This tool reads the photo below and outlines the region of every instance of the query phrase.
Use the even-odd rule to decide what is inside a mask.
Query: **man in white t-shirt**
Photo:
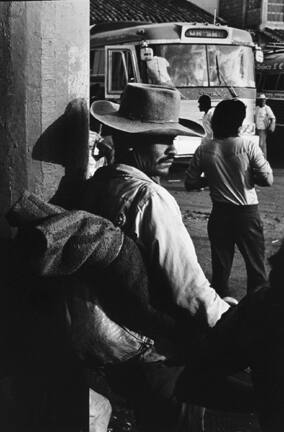
[[[256,113],[255,112],[256,131],[259,138],[259,145],[266,159],[267,157],[267,145],[266,140],[267,136],[267,132],[274,132],[275,128],[276,122],[275,116],[272,110],[266,103],[266,98],[265,94],[260,94],[257,100]]]
[[[205,135],[201,142],[203,142],[213,138],[213,132],[211,126],[211,121],[213,114],[214,110],[215,109],[211,107],[211,99],[209,95],[204,94],[199,97],[198,102],[199,106],[199,110],[204,112],[203,118],[202,119],[202,123],[205,130]]]

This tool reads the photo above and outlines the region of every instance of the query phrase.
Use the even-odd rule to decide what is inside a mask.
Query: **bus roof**
[[[192,37],[188,36],[184,37],[185,30],[189,29],[198,30],[203,29],[206,33],[206,29],[212,36],[212,30],[217,30],[215,38],[217,43],[223,43],[253,45],[252,38],[249,32],[243,30],[221,25],[217,25],[205,23],[194,23],[182,22],[160,23],[128,22],[112,23],[95,25],[91,30],[91,47],[102,46],[109,44],[116,44],[137,43],[144,40],[151,41],[160,41],[181,42],[185,42],[208,43],[209,39],[211,44],[214,36],[198,37],[196,36]],[[227,33],[227,37],[223,36]]]

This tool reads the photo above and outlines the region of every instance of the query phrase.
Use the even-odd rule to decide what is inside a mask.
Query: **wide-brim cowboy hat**
[[[263,94],[259,94],[257,97],[257,99],[261,99],[266,100],[267,99],[266,95],[262,93]]]
[[[128,133],[138,134],[161,135],[170,135],[175,136],[179,135],[200,136],[204,136],[204,130],[201,125],[193,121],[185,119],[179,119],[180,105],[180,95],[179,91],[171,87],[136,83],[127,84],[122,96],[120,105],[109,101],[96,101],[92,103],[90,110],[93,117],[103,124],[114,129]]]

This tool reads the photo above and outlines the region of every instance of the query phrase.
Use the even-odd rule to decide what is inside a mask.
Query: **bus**
[[[181,92],[181,117],[201,124],[202,114],[198,108],[198,97],[203,94],[210,95],[213,106],[225,98],[237,97],[247,105],[247,114],[243,126],[243,133],[255,136],[254,114],[256,93],[255,82],[255,59],[261,60],[260,49],[253,42],[249,32],[239,29],[217,24],[176,22],[166,23],[150,23],[125,22],[121,23],[98,24],[92,27],[90,38],[90,91],[91,101],[97,99],[106,99],[117,103],[125,86],[128,82],[139,82],[174,86]],[[177,137],[176,141],[178,156],[192,155],[201,141],[201,136],[188,137]]]

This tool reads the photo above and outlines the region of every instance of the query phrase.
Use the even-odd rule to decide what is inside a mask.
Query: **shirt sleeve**
[[[273,172],[271,167],[269,163],[265,158],[258,144],[251,141],[249,143],[249,150],[250,164],[254,175],[255,183],[261,186],[271,186],[273,183]]]
[[[269,119],[275,119],[275,116],[271,108],[267,105],[266,106],[266,112]]]
[[[196,188],[201,187],[202,175],[203,171],[201,161],[201,146],[199,146],[195,152],[195,153],[188,166],[185,172],[185,181],[184,179],[185,187],[188,191],[189,190]]]
[[[208,114],[208,118],[210,121],[211,122],[214,112],[214,108],[210,108],[207,114]]]
[[[211,286],[200,267],[192,240],[183,222],[179,208],[175,200],[165,189],[157,193],[152,193],[149,199],[141,209],[137,217],[137,229],[143,242],[150,253],[150,261],[160,271],[161,279],[168,285],[175,303],[179,306],[188,310],[192,316],[196,316],[206,321],[209,326],[214,326],[217,321],[221,316],[229,307],[227,303],[222,300]]]

